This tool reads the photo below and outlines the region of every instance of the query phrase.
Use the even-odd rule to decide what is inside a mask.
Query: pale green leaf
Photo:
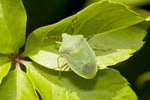
[[[11,63],[10,62],[5,64],[4,64],[0,66],[0,84],[2,80],[6,75],[7,75],[11,67]]]
[[[0,47],[1,45],[0,49],[0,53],[6,54],[13,53],[17,53],[21,46],[22,47],[24,45],[25,39],[26,21],[26,15],[25,10],[22,3],[22,0],[0,0]]]
[[[27,73],[32,81],[35,87],[39,92],[41,96],[42,96],[44,100],[137,100],[137,98],[133,91],[132,90],[128,85],[128,83],[119,73],[119,72],[113,69],[108,69],[100,70],[97,74],[97,75],[94,79],[88,80],[85,79],[80,77],[72,72],[62,72],[61,75],[61,79],[59,79],[57,70],[56,72],[51,70],[49,70],[36,64],[30,63],[28,63],[26,64],[27,68]],[[52,94],[52,98],[51,96]]]
[[[39,62],[37,63],[48,68],[55,69],[56,70],[67,71],[70,69],[68,68],[64,68],[60,67],[62,66],[67,62],[61,57],[60,56],[60,55],[56,53],[50,52],[43,50],[41,50],[35,55],[29,57],[32,59],[34,60],[32,61]],[[58,64],[58,59],[59,61],[59,67]]]
[[[146,34],[146,28],[140,29],[143,28],[139,25],[135,25],[144,21],[145,19],[139,16],[135,13],[124,6],[119,4],[106,1],[102,1],[104,2],[100,2],[94,3],[86,8],[82,10],[78,13],[55,24],[39,28],[29,35],[25,49],[24,56],[28,56],[33,60],[41,65],[46,67],[49,68],[55,69],[56,68],[48,64],[50,64],[51,63],[47,63],[51,59],[53,59],[51,55],[49,55],[55,53],[59,54],[58,53],[59,46],[57,42],[61,41],[61,34],[63,33],[74,34],[80,34],[84,35],[87,39],[92,48],[96,53],[98,57],[98,65],[102,68],[103,68],[109,65],[113,65],[117,63],[125,60],[131,56],[131,54],[138,50],[138,49],[142,47],[143,43],[143,41],[142,41]],[[56,66],[57,64],[56,60],[55,59],[54,62]],[[45,56],[45,60],[41,60],[44,58]],[[101,63],[101,58],[103,62]]]
[[[33,87],[32,83],[23,71],[20,70],[20,68],[16,68],[16,69],[11,71],[3,80],[0,86],[0,100],[38,100],[38,98]]]

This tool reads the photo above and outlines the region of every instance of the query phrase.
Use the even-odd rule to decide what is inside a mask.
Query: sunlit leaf
[[[16,69],[11,71],[2,82],[0,86],[0,100],[38,100],[38,98],[33,87],[32,83],[29,79],[25,74],[24,72],[19,69],[21,68],[16,68]]]
[[[142,16],[146,18],[150,16],[150,12],[149,11],[147,7],[146,9],[146,5],[148,7],[150,3],[150,0],[110,0],[108,1],[114,2],[121,3],[126,5],[131,9],[138,13]],[[86,6],[90,4],[96,2],[101,1],[103,0],[86,0],[86,2],[84,6]]]
[[[50,63],[46,63],[51,59],[53,59],[51,55],[49,54],[57,53],[58,55],[58,50],[59,46],[57,42],[61,42],[61,34],[63,33],[74,34],[81,34],[85,36],[86,37],[89,44],[95,52],[97,57],[97,62],[101,69],[102,69],[109,65],[113,65],[117,63],[125,60],[129,58],[131,55],[142,47],[144,43],[143,40],[146,34],[146,28],[141,27],[139,23],[140,23],[146,20],[137,14],[130,10],[126,7],[122,5],[119,4],[106,1],[102,1],[104,2],[97,2],[92,4],[86,8],[82,10],[76,14],[59,22],[55,24],[43,27],[40,28],[36,30],[28,37],[27,42],[25,49],[24,56],[28,56],[34,61],[48,68],[56,69]],[[57,64],[56,60],[54,60],[55,65]],[[44,62],[43,59],[43,55],[45,58]]]
[[[36,64],[28,63],[26,64],[27,68],[27,73],[32,81],[35,87],[39,92],[43,99],[48,100],[52,99],[55,100],[95,100],[113,100],[111,99],[118,100],[137,100],[137,98],[133,91],[132,90],[128,85],[128,83],[119,73],[119,72],[113,69],[108,69],[100,70],[95,78],[91,80],[87,80],[80,77],[72,72],[62,72],[61,80],[60,78],[59,80],[58,73],[58,72],[46,69]]]
[[[150,1],[148,0],[110,0],[110,1],[122,3],[133,6],[138,6],[150,3]],[[101,0],[86,0],[86,5],[99,1],[103,1]]]
[[[13,53],[17,53],[21,46],[22,47],[24,45],[25,39],[26,21],[26,15],[25,10],[22,3],[22,0],[0,0],[0,47],[1,45],[0,49],[0,53],[6,54]]]
[[[8,55],[1,55],[0,53],[0,66],[10,61],[10,60]]]
[[[32,59],[40,64],[40,65],[45,66],[48,68],[55,69],[56,70],[67,71],[70,69],[68,68],[61,68],[59,66],[64,66],[63,65],[67,62],[61,57],[60,56],[60,55],[56,53],[50,52],[44,50],[40,50],[36,55],[31,56]],[[58,59],[59,61],[59,65],[58,67]]]
[[[2,80],[6,75],[7,75],[11,66],[11,65],[10,61],[9,63],[4,64],[1,66],[0,67],[0,84]]]
[[[78,100],[74,98],[77,98],[71,93],[68,92],[70,91],[66,91],[63,87],[58,86],[60,85],[55,84],[52,82],[48,80],[40,74],[36,68],[35,69],[33,65],[29,63],[30,64],[25,65],[27,66],[27,73],[30,78],[32,81],[35,87],[35,89],[37,89],[43,99],[44,100],[68,100],[66,99],[74,100]],[[58,77],[57,78],[58,80]]]
[[[147,27],[145,23],[141,24],[132,26],[129,27],[118,31],[106,33],[104,34],[100,34],[96,35],[89,40],[89,44],[90,44],[92,48],[95,48],[95,52],[97,56],[97,63],[100,67],[101,68],[106,68],[104,67],[114,65],[122,61],[124,61],[126,60],[133,55],[133,53],[140,49],[143,45],[144,43],[145,42],[141,40],[143,40],[147,32]]]

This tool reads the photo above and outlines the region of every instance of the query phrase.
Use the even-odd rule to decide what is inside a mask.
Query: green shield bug
[[[83,36],[84,35],[71,35],[64,33],[62,35],[62,43],[59,49],[59,51],[62,57],[66,60],[68,65],[75,73],[84,78],[89,79],[94,78],[94,75],[95,77],[97,71],[96,62],[96,58],[95,54]]]

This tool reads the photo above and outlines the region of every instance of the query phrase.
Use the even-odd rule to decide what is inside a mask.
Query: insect
[[[88,44],[84,37],[82,36],[84,35],[71,35],[64,33],[62,35],[62,41],[61,45],[59,49],[59,51],[61,55],[66,61],[69,67],[70,68],[77,74],[82,77],[88,79],[94,78],[95,74],[96,76],[97,71],[96,62],[96,58],[95,54]]]

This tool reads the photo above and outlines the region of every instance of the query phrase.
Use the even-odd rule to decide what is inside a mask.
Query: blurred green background
[[[89,4],[100,0],[23,0],[27,14],[28,19],[27,26],[27,35],[33,31],[35,29],[39,27],[51,24],[59,21],[64,18],[74,14],[85,7],[85,6],[89,5]],[[114,66],[110,66],[119,70],[122,75],[130,82],[130,86],[131,86],[138,96],[139,100],[150,100],[150,28],[149,31],[145,39],[146,42],[142,49],[141,49],[137,52],[131,58],[124,62],[118,64]],[[129,6],[130,8],[139,13],[144,17],[146,17],[150,16],[150,0],[111,0],[113,1],[120,2],[125,4]]]

